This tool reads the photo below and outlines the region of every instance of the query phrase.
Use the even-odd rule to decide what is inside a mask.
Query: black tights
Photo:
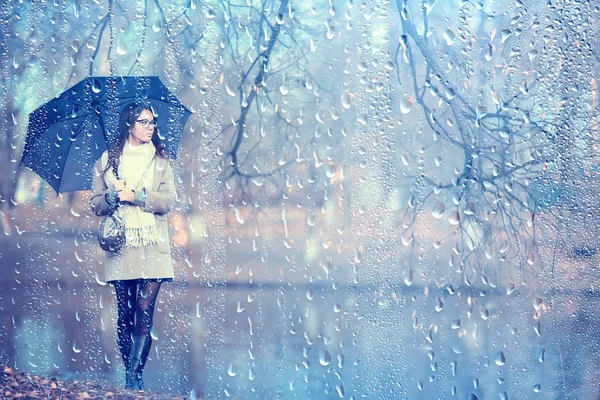
[[[125,280],[115,281],[114,285],[117,299],[118,313],[117,329],[118,337],[118,343],[125,366],[129,369],[129,356],[132,340],[132,336],[149,336],[153,323],[153,317],[156,299],[162,282],[154,280],[139,279],[141,280]]]

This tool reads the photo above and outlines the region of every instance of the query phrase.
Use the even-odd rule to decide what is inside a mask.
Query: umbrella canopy
[[[122,111],[131,103],[141,103],[149,105],[158,123],[157,132],[170,158],[175,158],[184,126],[191,113],[156,76],[138,76],[136,77],[88,77],[34,111],[29,116],[29,124],[21,164],[30,168],[51,185],[57,193],[91,189],[93,165],[106,149],[118,140],[118,127]]]

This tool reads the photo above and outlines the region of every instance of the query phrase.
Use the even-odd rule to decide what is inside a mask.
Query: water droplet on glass
[[[413,276],[414,274],[411,268],[409,270],[405,277],[404,278],[404,282],[406,286],[411,286],[413,282]]]
[[[484,320],[488,320],[489,318],[489,310],[486,308],[484,308],[480,310],[480,314],[482,319]]]
[[[413,105],[413,101],[412,97],[404,97],[400,102],[400,110],[402,114],[406,114],[410,113],[411,110]]]
[[[436,299],[436,300],[434,308],[436,312],[438,312],[442,311],[443,307],[444,307],[444,303],[442,299],[438,296]]]
[[[344,93],[341,97],[341,102],[342,106],[344,109],[348,109],[350,108],[352,104],[350,95],[348,93]]]
[[[409,165],[409,158],[408,154],[405,154],[405,153],[401,155],[401,160],[404,165],[407,166]]]
[[[443,37],[446,42],[447,45],[450,46],[454,43],[456,38],[456,34],[451,30],[450,29],[446,29],[443,34]]]
[[[432,212],[432,216],[436,219],[440,219],[443,217],[445,210],[445,205],[443,202],[439,202],[435,205],[434,206]]]
[[[117,53],[118,54],[122,56],[127,55],[128,51],[128,46],[126,42],[120,39],[117,39],[116,51]]]
[[[361,263],[362,257],[362,255],[358,248],[354,248],[353,251],[354,256],[353,259],[354,263],[358,264]]]
[[[279,91],[282,96],[284,96],[288,94],[289,92],[289,88],[286,81],[285,76],[283,76],[281,85],[279,87]]]
[[[72,347],[73,352],[76,353],[76,354],[81,352],[81,348],[77,345],[77,341],[74,341]]]
[[[484,56],[486,61],[491,61],[491,60],[493,56],[493,48],[491,44],[487,44]]]
[[[538,322],[534,325],[534,330],[537,336],[541,336],[541,325],[540,321],[536,321]]]
[[[238,209],[239,208],[234,208],[234,212],[235,216],[237,222],[241,224],[244,224],[245,221],[240,212]]]
[[[528,52],[528,57],[531,62],[536,58],[538,54],[538,50],[533,49]]]
[[[236,92],[232,85],[228,83],[225,88],[228,95],[234,97],[236,96]]]
[[[494,360],[495,364],[499,366],[501,366],[505,365],[506,361],[506,359],[504,354],[501,350],[496,356]]]
[[[14,69],[18,69],[21,64],[22,60],[21,55],[17,54],[13,56],[13,67]]]
[[[511,295],[516,288],[516,286],[513,282],[509,282],[508,287],[507,285],[506,291],[507,295]]]
[[[99,80],[94,78],[93,80],[92,78],[92,88],[91,86],[92,92],[97,94],[101,92],[102,90],[102,84]]]
[[[544,361],[545,357],[545,349],[543,348],[539,350],[538,356],[538,360],[541,364]]]
[[[322,111],[319,111],[315,113],[315,117],[318,123],[325,124],[325,119],[324,121],[325,115],[326,114]]]
[[[337,167],[334,163],[330,161],[326,166],[325,170],[325,174],[327,178],[331,179],[335,177],[337,172]]]
[[[242,306],[241,301],[238,301],[237,306],[237,310],[236,308],[237,313],[242,313],[245,309],[246,308]]]
[[[413,240],[414,238],[413,233],[411,232],[407,232],[401,235],[401,241],[404,246],[409,246]]]
[[[460,221],[460,218],[458,212],[455,210],[451,210],[453,211],[450,211],[448,218],[450,225],[458,225]]]
[[[527,95],[529,90],[527,81],[524,80],[519,87],[519,91],[520,90],[522,94]]]
[[[237,367],[235,364],[231,363],[230,363],[228,367],[228,375],[232,377],[237,375]]]
[[[331,353],[330,355],[329,351],[326,350],[324,351],[320,351],[319,356],[319,363],[323,366],[327,366],[330,364],[331,360]]]
[[[325,22],[324,24],[325,24],[327,32],[326,35],[327,39],[332,40],[335,35],[336,29],[334,25],[329,22]]]
[[[216,16],[216,12],[211,8],[209,8],[206,13],[207,20],[208,19],[214,19]]]
[[[31,35],[30,33],[29,39],[33,44],[37,43],[40,39],[40,36],[36,28],[32,28]]]
[[[503,43],[512,35],[512,31],[508,29],[505,29],[501,31],[501,42]]]

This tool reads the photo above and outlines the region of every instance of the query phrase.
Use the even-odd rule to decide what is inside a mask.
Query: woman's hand
[[[124,180],[116,180],[114,183],[115,190],[118,192],[122,191],[127,189],[127,182]]]
[[[135,194],[133,190],[128,186],[126,180],[117,180],[114,184],[117,192],[117,196],[120,202],[133,202],[135,198]]]
[[[122,201],[129,202],[133,202],[135,198],[135,194],[133,190],[127,188],[124,190],[118,191],[117,193],[119,200],[119,201],[124,202]]]

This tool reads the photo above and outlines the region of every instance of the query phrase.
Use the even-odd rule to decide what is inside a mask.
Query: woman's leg
[[[131,357],[131,368],[129,371],[129,376],[136,381],[137,390],[144,390],[142,378],[143,370],[151,348],[152,340],[150,333],[153,325],[153,316],[156,299],[162,283],[154,280],[141,280],[139,284],[136,301],[135,319],[136,319],[132,340]]]
[[[117,341],[120,352],[126,369],[130,369],[130,355],[134,322],[137,288],[137,281],[133,280],[122,280],[115,281],[114,285],[117,299],[118,318],[117,319],[117,332],[118,336]]]
[[[138,336],[149,335],[153,324],[153,314],[158,293],[162,282],[154,280],[141,280],[138,288],[136,306],[136,321],[134,331],[134,336]]]

